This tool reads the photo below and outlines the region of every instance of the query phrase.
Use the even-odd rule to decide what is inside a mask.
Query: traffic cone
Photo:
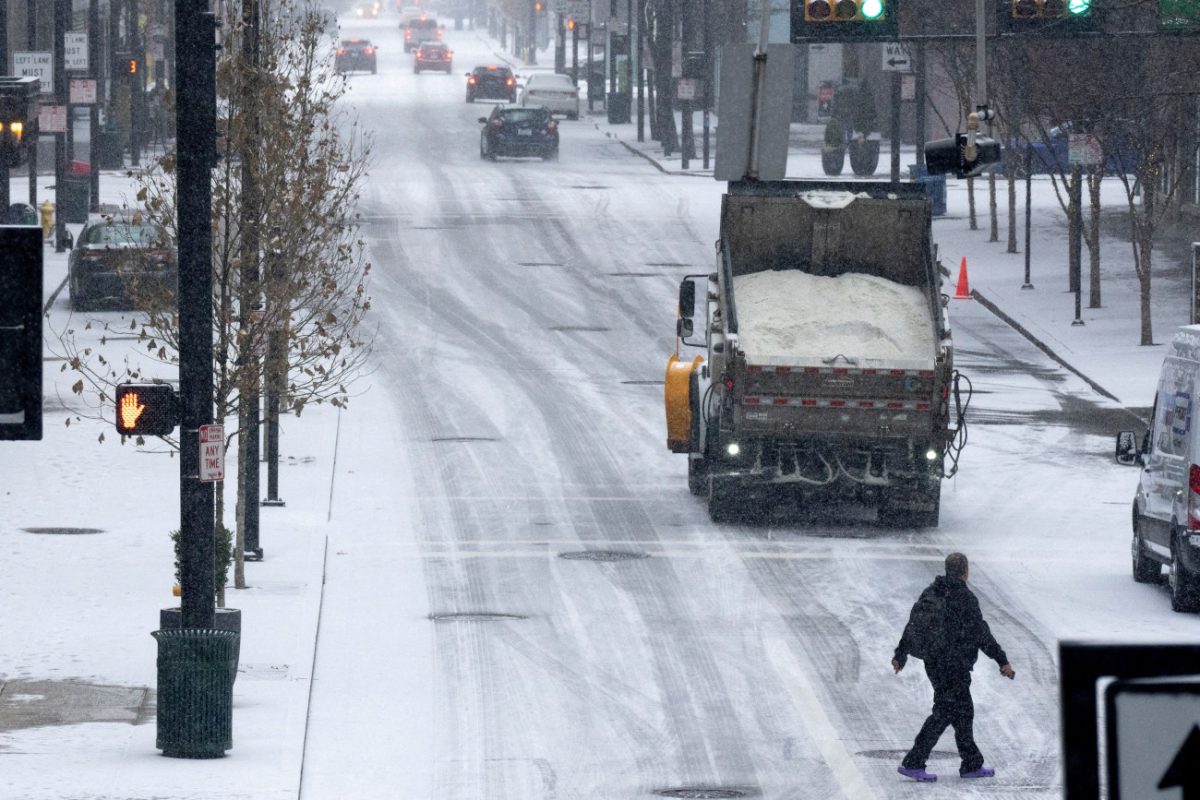
[[[965,256],[963,256],[960,264],[960,268],[955,295],[955,299],[971,299],[971,295],[968,283],[967,264]]]

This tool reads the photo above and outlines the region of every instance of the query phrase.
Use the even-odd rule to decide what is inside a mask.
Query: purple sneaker
[[[973,771],[960,773],[960,778],[989,778],[994,777],[995,773],[994,769],[986,766],[982,766],[978,769]]]
[[[920,782],[937,782],[937,775],[928,772],[923,768],[910,769],[902,766],[897,768],[897,772],[902,775]]]

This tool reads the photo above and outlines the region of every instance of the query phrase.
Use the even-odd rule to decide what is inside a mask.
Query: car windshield
[[[89,227],[82,237],[82,244],[97,245],[102,244],[154,246],[163,240],[162,232],[158,227],[149,225],[139,225],[118,223],[105,223],[97,224]]]
[[[478,76],[491,76],[504,78],[511,75],[511,71],[506,68],[488,67],[477,67],[474,72]]]
[[[499,115],[505,122],[516,123],[538,122],[546,120],[547,112],[543,109],[513,108],[515,109],[504,109]]]
[[[531,87],[540,88],[552,88],[575,89],[569,77],[555,74],[557,75],[539,75],[531,76],[527,85]]]
[[[365,49],[371,47],[370,41],[358,40],[347,40],[342,42],[342,47],[345,49]]]

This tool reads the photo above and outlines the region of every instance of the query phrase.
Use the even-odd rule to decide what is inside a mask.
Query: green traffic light
[[[860,10],[862,18],[868,20],[877,20],[884,16],[884,5],[883,0],[863,0]],[[1090,0],[1073,0],[1073,2],[1083,3],[1090,6]]]
[[[1070,16],[1084,16],[1090,14],[1092,4],[1091,0],[1068,0],[1067,11]]]

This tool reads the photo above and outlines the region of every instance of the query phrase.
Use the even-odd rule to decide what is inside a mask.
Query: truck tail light
[[[1200,465],[1190,464],[1188,478],[1189,488],[1188,497],[1187,530],[1192,531],[1200,530]]]

